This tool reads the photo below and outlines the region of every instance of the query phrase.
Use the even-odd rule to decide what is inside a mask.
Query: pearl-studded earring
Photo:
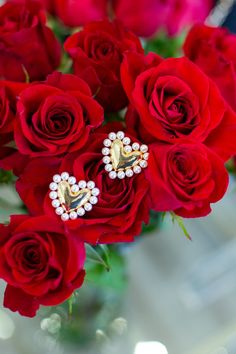
[[[122,179],[126,177],[131,177],[135,174],[139,174],[142,170],[148,166],[148,162],[147,161],[149,156],[148,149],[148,145],[141,145],[137,142],[131,143],[131,139],[125,136],[124,132],[118,131],[117,133],[111,132],[108,136],[103,142],[104,146],[102,150],[103,157],[103,161],[105,165],[105,170],[109,173],[109,177],[113,179],[117,178]]]
[[[77,183],[75,176],[70,176],[68,172],[64,172],[61,174],[57,174],[53,176],[53,182],[50,183],[49,187],[51,191],[49,194],[50,199],[52,199],[52,205],[55,209],[56,214],[60,216],[63,221],[74,220],[78,217],[82,217],[87,212],[91,211],[93,207],[98,201],[98,195],[100,194],[100,190],[96,187],[94,181],[87,181],[81,180]]]

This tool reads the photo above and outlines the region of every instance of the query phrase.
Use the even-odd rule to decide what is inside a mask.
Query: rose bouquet
[[[221,199],[227,190],[228,176],[225,164],[236,152],[235,75],[236,51],[232,48],[236,38],[224,30],[197,25],[190,31],[184,46],[185,55],[178,58],[163,58],[157,44],[156,54],[148,49],[157,42],[155,38],[141,42],[138,36],[150,36],[163,27],[171,35],[177,34],[189,25],[206,17],[212,5],[211,1],[170,1],[165,4],[161,1],[55,1],[12,0],[0,7],[0,108],[0,164],[2,181],[7,177],[16,182],[16,189],[27,211],[19,215],[12,215],[9,222],[0,225],[0,277],[7,282],[4,299],[4,306],[25,316],[33,317],[41,305],[50,306],[59,304],[70,298],[75,290],[82,286],[85,276],[85,246],[106,265],[103,256],[108,257],[105,248],[101,256],[98,245],[132,242],[142,231],[144,225],[150,222],[150,213],[169,212],[183,226],[181,217],[204,217],[211,212],[211,204]],[[45,8],[51,15],[46,15]]]

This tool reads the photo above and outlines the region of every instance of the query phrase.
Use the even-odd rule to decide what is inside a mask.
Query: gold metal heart
[[[112,165],[113,165],[114,170],[118,171],[119,170],[123,170],[134,167],[134,166],[138,164],[142,158],[142,153],[139,151],[133,151],[128,153],[124,151],[124,147],[122,141],[118,139],[117,139],[113,141],[113,142],[110,149]]]
[[[61,204],[61,205],[66,212],[70,212],[75,210],[85,205],[89,200],[91,196],[91,192],[89,189],[85,188],[75,193],[71,191],[71,187],[67,181],[61,181],[58,185],[58,197]]]

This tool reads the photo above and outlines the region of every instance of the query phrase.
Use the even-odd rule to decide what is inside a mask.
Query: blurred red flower
[[[46,16],[40,5],[37,1],[29,0],[23,3],[16,1],[12,1],[0,7],[0,77],[8,80],[19,81],[26,81],[28,75],[31,81],[44,79],[47,75],[53,71],[59,66],[61,57],[61,48],[59,43],[51,29],[46,26]]]
[[[184,46],[185,55],[202,69],[217,85],[222,94],[235,111],[236,109],[236,36],[224,28],[216,28],[203,25],[197,25],[192,28],[187,37]]]
[[[213,5],[213,0],[149,0],[60,0],[38,0],[49,11],[53,14],[57,15],[66,26],[73,27],[83,26],[92,21],[105,19],[107,17],[116,18],[123,23],[126,27],[137,35],[144,37],[149,37],[155,34],[156,31],[163,28],[171,35],[177,34],[194,23],[199,22],[203,22],[209,13]]]

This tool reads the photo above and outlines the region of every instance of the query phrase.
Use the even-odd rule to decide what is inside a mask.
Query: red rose
[[[34,218],[27,216],[12,216],[10,224],[7,226],[0,225],[1,234],[0,249],[0,277],[4,279],[8,284],[5,292],[4,301],[4,306],[25,316],[33,317],[38,309],[40,305],[50,306],[59,304],[69,298],[75,289],[79,288],[82,285],[85,273],[83,269],[85,258],[85,253],[84,244],[73,234],[68,235],[62,224],[54,221],[46,216],[42,216]]]
[[[44,79],[50,73],[59,66],[61,54],[60,45],[53,33],[46,25],[46,18],[44,12],[41,8],[40,4],[35,1],[28,1],[23,2],[25,4],[13,1],[0,7],[0,76],[9,80],[18,81],[26,81],[26,71],[31,81]]]
[[[184,46],[185,55],[202,69],[208,76],[212,78],[217,85],[225,99],[227,100],[234,110],[236,110],[236,35],[230,33],[227,29],[210,27],[203,25],[197,25],[192,28],[187,37]]]
[[[75,151],[83,147],[87,140],[91,129],[100,125],[103,120],[103,110],[93,98],[90,90],[87,84],[76,76],[64,74],[56,73],[48,76],[46,82],[38,83],[31,85],[19,95],[18,108],[18,119],[15,128],[15,140],[20,153],[32,156],[59,155],[69,151]]]
[[[16,117],[16,105],[17,97],[21,91],[27,87],[27,84],[7,81],[2,80],[0,83],[0,168],[5,167],[5,159],[15,151],[13,147],[6,146],[13,141],[13,129]]]
[[[168,1],[163,2],[159,0],[128,0],[130,1],[122,0],[113,0],[113,4],[115,16],[128,28],[136,34],[136,35],[144,37],[149,37],[153,35],[163,24],[167,16],[169,9]]]
[[[164,60],[158,65],[144,71],[140,64],[140,57],[137,57],[137,71],[135,65],[134,55],[126,54],[126,58],[122,66],[122,81],[131,102],[137,113],[132,119],[129,116],[128,126],[139,132],[141,141],[148,143],[160,141],[165,141],[172,144],[179,142],[182,138],[188,138],[193,142],[204,143],[216,151],[225,160],[236,152],[236,116],[225,103],[216,86],[198,67],[185,58],[171,59]]]
[[[200,217],[209,214],[211,210],[210,203],[213,203],[221,199],[226,191],[228,184],[228,175],[223,162],[216,154],[201,144],[177,143],[175,145],[163,144],[152,145],[150,150],[149,165],[146,171],[146,175],[150,182],[152,206],[156,211],[168,211],[173,210],[177,214],[184,217]]]
[[[0,81],[0,135],[7,133],[12,133],[13,131],[13,126],[15,118],[16,112],[16,105],[17,97],[21,91],[27,87],[28,87],[28,84],[21,83],[8,81],[2,81],[4,80]]]
[[[209,12],[212,7],[213,1],[211,0],[202,0],[198,1],[194,0],[169,0],[165,1],[159,0],[113,0],[114,10],[116,17],[128,28],[136,34],[140,36],[147,37],[154,35],[156,31],[164,27],[170,35],[175,35],[194,23],[204,21]]]
[[[86,81],[90,86],[98,101],[105,109],[115,111],[124,107],[127,103],[127,98],[121,84],[120,77],[120,66],[123,59],[123,53],[127,51],[143,53],[143,49],[139,40],[135,35],[129,32],[116,22],[112,23],[105,21],[91,23],[85,26],[83,30],[73,35],[66,40],[65,44],[65,48],[72,58],[74,66],[74,73]]]
[[[78,27],[86,24],[92,21],[100,20],[105,18],[107,13],[107,6],[108,0],[85,0],[81,1],[69,0],[55,0],[54,7],[55,5],[55,11],[57,15],[62,21],[66,26],[74,27]]]
[[[169,11],[166,19],[163,23],[164,26],[166,26],[167,30],[170,35],[175,35],[179,33],[188,27],[195,23],[203,22],[209,14],[214,4],[214,0],[202,0],[198,1],[194,0],[170,0],[166,2],[168,3]]]
[[[40,215],[44,214],[43,206],[45,197],[48,193],[49,189],[49,185],[52,180],[52,176],[58,172],[60,168],[61,164],[61,158],[53,157],[46,157],[42,158],[33,158],[25,163],[19,162],[20,166],[15,167],[16,171],[13,171],[20,177],[16,183],[16,189],[31,215]],[[45,173],[41,174],[43,170]],[[19,160],[18,156],[16,159]]]
[[[53,175],[67,171],[72,175],[76,177],[77,181],[84,180],[88,181],[92,180],[100,190],[97,204],[93,206],[93,210],[80,217],[75,220],[66,221],[66,227],[73,230],[77,230],[81,238],[85,241],[94,244],[100,243],[127,242],[133,241],[134,237],[140,234],[143,222],[148,222],[150,206],[149,197],[149,185],[143,173],[124,180],[111,180],[104,168],[104,164],[102,160],[103,156],[101,152],[104,140],[110,131],[118,131],[122,126],[112,125],[103,128],[98,132],[91,135],[90,140],[85,148],[79,155],[76,153],[66,155],[62,162],[60,167],[58,167],[59,160],[40,158],[31,160],[17,182],[16,188],[20,196],[30,212],[36,214],[40,214],[44,213],[53,217],[59,223],[64,223],[55,213],[55,209],[51,206],[52,201],[49,197],[49,184],[52,180]],[[41,175],[42,170],[47,171],[47,175]]]

